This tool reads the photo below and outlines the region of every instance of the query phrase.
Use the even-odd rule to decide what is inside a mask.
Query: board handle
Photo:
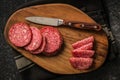
[[[91,23],[81,22],[69,21],[64,21],[64,25],[66,25],[78,28],[83,29],[87,29],[99,31],[102,29],[100,25],[96,23]]]

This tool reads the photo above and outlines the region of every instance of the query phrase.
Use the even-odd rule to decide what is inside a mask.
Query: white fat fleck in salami
[[[8,35],[11,42],[12,43],[16,46],[18,47],[22,47],[25,46],[30,43],[32,34],[28,24],[22,22],[18,22],[20,23],[17,23],[11,26],[10,31],[9,29],[9,34]]]
[[[71,57],[70,60],[71,65],[76,69],[80,70],[84,70],[88,69],[92,66],[93,60],[92,58],[81,58]]]
[[[30,28],[32,32],[32,38],[30,44],[29,43],[26,47],[25,45],[25,49],[29,51],[33,51],[39,48],[41,44],[42,40],[42,36],[39,29],[36,27],[32,27],[34,26],[30,27]]]
[[[40,30],[42,34],[46,39],[46,44],[44,50],[44,54],[48,56],[54,55],[61,47],[61,46],[63,42],[62,37],[60,33],[57,28],[52,27],[48,26],[44,26],[44,27],[40,29]]]
[[[76,42],[72,44],[72,47],[75,49],[80,47],[84,45],[89,43],[94,42],[94,37],[92,36],[89,37],[84,39]]]

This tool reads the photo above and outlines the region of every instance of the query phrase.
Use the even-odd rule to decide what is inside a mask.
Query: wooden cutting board
[[[79,21],[91,23],[95,23],[96,22],[80,10],[70,5],[66,4],[43,4],[45,5],[41,5],[33,6],[21,9],[17,11],[13,14],[11,16],[7,22],[6,26],[5,27],[4,34],[5,38],[10,45],[19,52],[27,58],[29,59],[40,66],[49,71],[54,73],[63,74],[73,74],[89,72],[94,70],[100,67],[104,62],[106,58],[107,54],[108,46],[108,41],[105,32],[101,30],[102,31],[97,32],[97,31],[88,30],[84,30],[68,27],[63,26],[57,27],[55,28],[58,28],[62,35],[64,40],[64,43],[61,50],[58,54],[57,56],[49,57],[37,55],[33,55],[31,54],[27,51],[22,48],[14,47],[16,46],[12,45],[8,38],[8,32],[10,28],[14,23],[19,22],[25,22],[31,25],[35,26],[39,28],[42,28],[42,25],[38,25],[33,23],[27,22],[25,19],[25,17],[32,16],[38,16],[53,17],[58,18],[75,21]],[[91,36],[92,34],[95,38],[95,42],[94,47],[95,52],[96,52],[93,58],[94,58],[94,61],[93,65],[90,69],[86,70],[77,70],[73,68],[69,62],[69,58],[72,57],[71,50],[73,50],[71,44],[77,41],[88,37]]]

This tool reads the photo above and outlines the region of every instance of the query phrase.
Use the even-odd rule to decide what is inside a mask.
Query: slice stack
[[[9,35],[9,39],[13,45],[14,45],[18,47],[22,47],[26,50],[33,54],[37,54],[44,53],[44,55],[49,56],[55,55],[59,49],[60,49],[63,42],[63,40],[61,34],[58,30],[58,29],[53,27],[47,26],[43,26],[43,28],[39,29],[36,27],[35,26],[31,26],[23,22],[20,22],[16,23],[13,25],[11,27],[8,34]]]
[[[92,58],[95,52],[93,49],[94,37],[92,36],[89,37],[84,39],[76,42],[72,44],[72,46],[74,49],[73,48],[72,53],[73,57],[70,58],[70,62],[72,66],[76,69],[83,70],[83,69],[87,69],[91,67],[93,62],[93,58]]]

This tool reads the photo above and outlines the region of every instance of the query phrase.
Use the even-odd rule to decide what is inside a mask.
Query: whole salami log
[[[32,34],[31,31],[31,29],[30,29],[28,24],[22,22],[18,22],[20,23],[17,23],[13,25],[12,26],[9,31],[8,36],[9,34],[9,38],[11,42],[12,43],[16,46],[18,47],[22,47],[28,45],[30,43]]]
[[[44,50],[44,54],[48,56],[55,55],[58,50],[60,49],[63,42],[62,36],[61,35],[57,28],[52,27],[48,26],[44,26],[44,27],[40,29],[40,30],[42,34],[46,39],[46,44]]]
[[[84,39],[76,42],[72,44],[72,47],[75,49],[80,47],[84,45],[89,43],[94,42],[94,37],[92,36],[89,37]]]
[[[30,27],[30,28],[32,32],[32,39],[30,43],[30,45],[29,43],[26,47],[25,45],[25,49],[29,51],[33,51],[39,48],[41,44],[42,40],[42,36],[39,29],[35,27]]]
[[[82,70],[88,69],[92,66],[93,60],[92,58],[78,58],[72,57],[71,59],[70,57],[70,62],[71,64],[75,69]]]

